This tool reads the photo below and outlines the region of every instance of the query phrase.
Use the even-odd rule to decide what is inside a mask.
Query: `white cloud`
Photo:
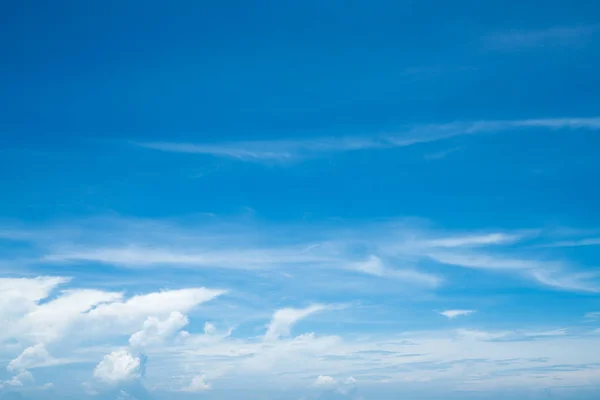
[[[561,290],[581,292],[600,292],[600,274],[594,273],[579,273],[571,271],[569,267],[563,263],[554,261],[539,261],[534,259],[516,258],[511,258],[489,253],[473,252],[452,252],[430,251],[425,253],[431,259],[443,264],[471,268],[495,270],[519,274],[546,286]]]
[[[187,392],[199,392],[208,390],[211,388],[210,384],[206,383],[205,380],[205,376],[203,375],[200,375],[193,377],[191,383],[180,390],[180,391]]]
[[[587,238],[575,240],[563,241],[545,244],[539,247],[570,247],[591,246],[600,245],[600,238],[595,237],[593,238]]]
[[[37,366],[46,364],[51,358],[43,344],[39,343],[35,345],[27,348],[16,358],[9,363],[7,367],[8,371],[15,371],[22,370]]]
[[[517,30],[489,35],[485,39],[486,44],[490,49],[501,50],[509,50],[530,49],[534,47],[538,47],[552,45],[569,46],[582,44],[598,31],[598,26],[589,26],[581,25],[579,26],[562,26],[536,30]]]
[[[168,320],[167,324],[177,322],[167,318],[173,313],[185,314],[200,304],[207,302],[225,293],[225,291],[205,288],[186,288],[184,289],[164,291],[138,295],[125,300],[122,293],[106,292],[98,290],[76,289],[62,291],[59,296],[41,304],[38,298],[22,306],[24,312],[19,316],[15,315],[9,329],[0,332],[0,336],[13,337],[34,343],[51,343],[63,340],[67,337],[73,339],[88,339],[125,334],[130,334],[138,329],[149,317]],[[137,336],[151,340],[143,332]],[[159,329],[167,328],[161,325]],[[148,324],[153,324],[151,319]],[[172,317],[177,319],[176,314]]]
[[[344,382],[344,384],[348,385],[352,385],[356,384],[357,380],[354,377],[350,376]]]
[[[113,383],[132,380],[140,377],[141,360],[139,357],[132,355],[127,349],[121,349],[104,356],[103,360],[98,364],[94,370],[94,377],[101,381],[109,383]]]
[[[6,323],[6,327],[10,327],[9,323],[14,320],[15,317],[19,317],[35,308],[38,301],[47,297],[58,286],[69,282],[70,279],[65,277],[49,277],[41,276],[36,278],[0,278],[0,293],[3,293],[0,297],[0,320]],[[0,332],[0,337],[2,336],[2,332]]]
[[[187,288],[183,289],[157,292],[134,296],[126,301],[115,301],[99,305],[88,313],[90,318],[94,320],[110,319],[117,322],[126,323],[133,320],[137,320],[141,317],[144,318],[149,315],[165,316],[175,311],[182,313],[186,313],[198,305],[211,300],[225,293],[225,290],[218,290],[203,288]]]
[[[61,292],[60,296],[50,301],[37,306],[20,321],[20,329],[27,332],[36,341],[50,342],[55,341],[63,337],[68,329],[73,327],[73,323],[89,317],[93,311],[94,307],[101,307],[106,304],[117,302],[122,299],[122,293],[106,292],[98,290],[80,289],[75,290],[66,290]]]
[[[490,234],[459,236],[453,236],[436,239],[433,239],[425,241],[421,244],[429,247],[469,247],[482,246],[497,245],[513,243],[521,239],[525,235],[521,234],[491,233]]]
[[[213,323],[207,322],[204,325],[204,333],[207,335],[212,335],[216,333],[216,328]]]
[[[573,273],[564,271],[561,269],[540,269],[527,270],[527,273],[530,277],[547,286],[562,290],[571,291],[587,292],[596,293],[600,292],[600,287],[599,282],[600,274],[596,273]]]
[[[154,317],[148,317],[144,323],[141,330],[132,334],[129,340],[130,345],[134,347],[142,347],[159,343],[173,336],[190,322],[186,316],[177,311],[174,311],[164,320]]]
[[[256,226],[250,223],[244,225],[215,222],[215,216],[209,221],[144,221],[124,219],[110,219],[101,223],[83,221],[76,224],[86,229],[73,235],[74,228],[56,227],[56,235],[50,235],[51,229],[42,229],[29,235],[45,254],[40,259],[56,262],[76,262],[88,261],[107,263],[125,267],[144,267],[162,265],[177,268],[222,268],[251,270],[257,273],[275,270],[288,275],[290,270],[301,267],[311,271],[328,271],[351,270],[417,285],[426,288],[436,288],[446,281],[438,269],[435,274],[427,271],[427,264],[433,262],[471,268],[496,270],[530,280],[547,287],[559,290],[596,292],[600,289],[600,281],[593,276],[578,275],[577,268],[565,261],[545,260],[536,253],[543,242],[553,238],[551,231],[534,229],[500,232],[463,232],[459,234],[431,229],[429,222],[409,220],[394,220],[373,225],[358,226],[351,229],[335,229],[316,226],[309,230],[291,227]],[[600,119],[550,119],[495,122],[501,126],[542,126],[548,128],[600,128]],[[497,126],[493,121],[465,129],[491,129]],[[303,279],[305,284],[315,287],[321,283],[317,280]],[[53,333],[40,328],[37,340],[49,340],[39,336]],[[350,281],[332,280],[331,285],[345,285]],[[365,253],[356,249],[369,250],[365,260]],[[250,236],[254,238],[251,244],[246,238]]]
[[[447,318],[451,319],[455,318],[459,316],[466,316],[471,314],[475,312],[475,310],[462,310],[457,309],[453,310],[446,310],[439,313],[440,314],[447,317]]]
[[[21,370],[14,376],[9,380],[3,382],[4,385],[13,386],[17,386],[19,387],[34,383],[34,379],[32,375],[29,371],[25,370]]]
[[[590,320],[594,321],[596,320],[600,320],[600,312],[589,312],[584,315],[584,318]]]
[[[302,262],[324,262],[323,258],[310,253],[303,253],[299,248],[285,248],[247,249],[240,243],[241,247],[232,252],[227,249],[221,251],[208,249],[201,251],[196,250],[192,251],[186,248],[163,249],[159,248],[150,249],[139,246],[130,246],[126,248],[116,247],[109,247],[75,250],[60,250],[44,256],[43,260],[49,262],[74,262],[89,261],[129,267],[145,267],[151,265],[168,265],[181,268],[197,268],[201,267],[210,268],[247,269],[257,270],[275,264],[296,264]]]
[[[364,261],[354,263],[350,264],[350,268],[359,272],[375,276],[396,279],[400,281],[431,287],[437,287],[441,282],[441,278],[435,275],[408,269],[395,269],[387,267],[380,258],[374,255],[371,255]]]
[[[324,375],[319,375],[316,379],[314,383],[315,386],[332,386],[336,384],[337,382],[335,379],[330,376]]]
[[[400,133],[365,136],[328,138],[320,137],[301,140],[250,141],[206,144],[162,142],[155,142],[135,143],[140,147],[167,152],[201,154],[238,159],[243,161],[258,162],[283,162],[316,155],[360,150],[392,148],[410,146],[416,144],[436,141],[456,136],[474,134],[486,132],[496,132],[533,127],[555,129],[575,129],[579,128],[594,129],[600,129],[600,118],[565,118],[561,119],[542,119],[459,122],[436,125],[426,125],[410,128]]]
[[[302,309],[290,308],[286,308],[278,310],[275,312],[270,323],[269,323],[267,331],[264,337],[265,340],[275,340],[282,336],[286,336],[290,334],[291,327],[300,320],[307,317],[312,314],[327,309],[325,305],[316,304]]]

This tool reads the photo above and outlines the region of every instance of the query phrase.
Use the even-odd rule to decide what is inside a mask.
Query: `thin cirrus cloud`
[[[560,26],[537,30],[515,30],[496,33],[486,36],[484,40],[487,47],[494,50],[504,50],[527,49],[544,46],[577,46],[583,44],[598,32],[599,27],[595,25],[578,25],[576,26]]]
[[[585,320],[594,321],[600,320],[600,311],[596,311],[598,312],[589,312],[584,315]]]
[[[445,124],[417,126],[406,130],[405,132],[364,136],[329,138],[323,137],[300,139],[249,141],[214,143],[147,142],[134,142],[136,146],[159,151],[175,153],[201,154],[235,159],[250,162],[283,162],[328,154],[362,150],[384,149],[411,146],[417,144],[437,141],[457,136],[506,131],[528,128],[559,129],[600,129],[600,116],[591,118],[567,118],[458,122]]]
[[[575,240],[565,241],[556,242],[543,245],[541,247],[572,247],[589,246],[593,246],[600,245],[600,238],[596,237],[591,238],[587,238]]]
[[[226,269],[248,273],[275,272],[295,274],[299,268],[315,273],[319,271],[330,274],[358,273],[424,288],[434,289],[449,282],[450,270],[438,266],[454,266],[478,270],[482,273],[495,273],[526,280],[556,290],[584,292],[598,292],[600,288],[599,274],[593,270],[582,270],[566,260],[548,258],[541,245],[553,242],[553,233],[538,229],[503,231],[446,232],[428,228],[418,228],[422,225],[413,221],[396,220],[371,226],[299,228],[292,227],[225,224],[215,221],[132,221],[125,218],[87,225],[85,222],[74,222],[79,231],[63,226],[53,231],[49,226],[38,231],[31,229],[27,235],[32,254],[39,254],[39,258],[30,262],[42,266],[49,263],[81,265],[99,263],[124,268]],[[81,304],[94,300],[95,292],[80,292]],[[303,285],[316,285],[309,280],[301,279]],[[32,296],[43,296],[43,292],[31,292]],[[432,264],[439,264],[435,271],[427,266]],[[57,282],[48,282],[49,288]]]
[[[520,275],[541,285],[559,290],[596,293],[600,292],[600,271],[584,272],[575,272],[567,263],[555,261],[541,261],[530,258],[521,258],[507,257],[491,253],[472,252],[429,252],[429,257],[439,263],[461,267],[494,271]]]
[[[449,319],[453,319],[457,317],[463,316],[467,316],[474,313],[476,311],[474,310],[455,309],[453,310],[448,310],[442,311],[438,314],[445,316]]]
[[[398,280],[435,288],[442,283],[442,279],[436,275],[418,271],[413,269],[399,269],[391,268],[384,264],[380,257],[371,254],[366,260],[351,264],[350,270],[351,269],[361,273],[378,277],[387,278]]]

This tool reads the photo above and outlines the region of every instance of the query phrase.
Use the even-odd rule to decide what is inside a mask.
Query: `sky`
[[[107,400],[380,400],[495,400],[504,398],[590,400],[600,396],[600,133],[600,5],[592,1],[359,1],[355,0],[257,1],[64,1],[54,2],[3,2],[0,11],[0,400],[86,399]]]

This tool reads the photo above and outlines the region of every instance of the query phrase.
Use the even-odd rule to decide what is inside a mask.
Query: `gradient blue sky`
[[[472,399],[597,399],[600,394],[600,135],[600,7],[592,1],[269,1],[88,2],[20,2],[0,5],[0,110],[0,399],[260,399],[267,400]]]

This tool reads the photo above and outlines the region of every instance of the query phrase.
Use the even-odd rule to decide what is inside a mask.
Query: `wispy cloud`
[[[441,284],[442,280],[439,276],[409,269],[397,269],[386,266],[380,258],[374,255],[370,255],[366,260],[351,264],[351,269],[370,275],[404,281],[415,284],[423,285],[431,287],[436,287]]]
[[[562,290],[588,292],[600,292],[600,272],[573,272],[569,266],[559,261],[541,261],[529,258],[517,258],[501,256],[493,253],[467,252],[432,252],[428,255],[439,263],[469,268],[494,270],[519,274],[546,286]]]
[[[416,126],[398,132],[377,134],[366,136],[338,137],[317,137],[301,139],[250,141],[214,143],[140,142],[134,142],[136,146],[165,152],[178,153],[203,154],[218,157],[223,157],[252,162],[284,162],[326,154],[363,150],[384,149],[402,147],[441,140],[456,136],[477,134],[481,133],[506,131],[523,128],[570,129],[600,129],[600,117],[593,118],[571,118],[485,121],[465,122],[457,122],[445,124]]]
[[[264,337],[265,340],[275,340],[282,336],[286,336],[290,334],[291,327],[300,320],[305,318],[312,314],[328,309],[328,306],[320,304],[316,304],[302,309],[292,308],[286,308],[278,310],[275,312],[268,326],[267,332]]]
[[[439,313],[439,314],[444,316],[450,319],[453,319],[460,316],[467,316],[475,312],[475,310],[453,309],[455,310],[446,310]]]
[[[439,247],[444,248],[485,246],[507,244],[517,242],[523,238],[528,234],[524,233],[509,234],[505,233],[490,233],[488,234],[482,234],[463,236],[453,236],[429,240],[423,243],[428,247]]]
[[[579,26],[561,26],[538,30],[515,30],[488,35],[485,39],[485,45],[492,49],[499,50],[529,49],[534,47],[549,46],[575,46],[584,43],[593,35],[598,31],[598,26],[581,25]]]
[[[600,320],[600,311],[598,312],[589,312],[584,315],[584,318],[591,321],[595,321]]]
[[[566,241],[562,241],[541,245],[544,247],[570,247],[591,246],[600,245],[600,238],[595,237],[593,238],[587,238],[575,240]]]
[[[463,147],[456,147],[448,149],[432,153],[425,154],[424,159],[429,160],[438,160],[443,159],[450,155],[451,154],[459,151],[463,149]]]
[[[450,281],[453,273],[443,265],[475,269],[483,273],[497,273],[530,280],[544,286],[561,290],[597,292],[600,288],[600,272],[589,268],[584,270],[566,260],[551,258],[536,245],[551,242],[554,236],[539,229],[504,231],[447,232],[429,227],[424,223],[400,220],[353,226],[273,226],[247,221],[243,223],[220,222],[217,217],[207,219],[178,221],[147,221],[123,219],[98,219],[93,222],[77,221],[72,224],[76,229],[63,226],[32,229],[27,232],[30,258],[27,264],[43,266],[54,264],[70,265],[80,268],[94,262],[127,269],[155,268],[210,270],[229,269],[228,277],[239,273],[248,278],[248,274],[288,276],[283,284],[303,285],[318,290],[320,280],[307,279],[308,275],[329,278],[344,277],[335,281],[340,287],[356,288],[360,281],[367,284],[357,273],[403,284],[408,288],[434,289]]]

